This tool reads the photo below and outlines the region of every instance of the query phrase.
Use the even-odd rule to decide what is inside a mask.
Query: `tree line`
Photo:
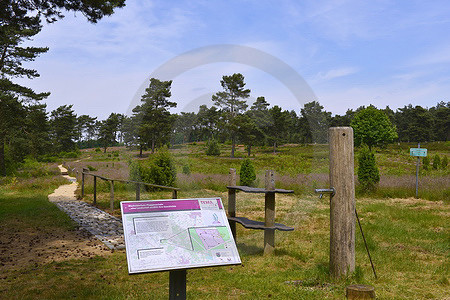
[[[250,90],[245,88],[244,76],[238,73],[228,76],[223,76],[221,82],[223,90],[216,93],[212,98],[214,104],[210,107],[201,104],[197,113],[192,112],[170,113],[170,108],[176,107],[176,102],[170,101],[172,81],[161,81],[152,77],[138,107],[134,108],[131,116],[112,112],[104,121],[88,115],[76,115],[72,105],[63,105],[48,113],[45,104],[34,104],[16,103],[14,114],[9,123],[0,123],[5,134],[3,145],[5,168],[21,161],[28,156],[38,159],[59,153],[73,151],[84,148],[101,147],[105,152],[109,146],[124,145],[140,149],[140,153],[146,149],[154,152],[156,148],[166,144],[176,144],[214,140],[223,143],[228,141],[231,145],[231,157],[236,143],[244,144],[250,156],[252,146],[270,145],[276,151],[277,145],[288,143],[327,143],[327,129],[331,126],[353,126],[355,130],[355,143],[377,146],[394,140],[408,142],[447,141],[449,138],[450,102],[441,102],[429,109],[418,106],[407,105],[394,111],[389,108],[379,109],[371,105],[367,107],[362,106],[354,110],[348,109],[345,115],[332,115],[317,101],[307,102],[299,112],[284,110],[279,105],[272,105],[261,95],[248,107],[246,100],[250,94]],[[373,123],[378,127],[366,127]]]

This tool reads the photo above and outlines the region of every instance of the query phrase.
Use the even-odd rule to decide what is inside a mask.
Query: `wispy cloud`
[[[418,56],[410,60],[409,64],[413,66],[429,65],[436,64],[446,64],[450,63],[450,44],[444,44],[446,45],[441,45],[431,50],[427,53]]]

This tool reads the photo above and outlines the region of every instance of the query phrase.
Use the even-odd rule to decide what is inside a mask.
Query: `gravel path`
[[[124,243],[123,229],[121,220],[105,212],[82,201],[76,199],[75,192],[78,185],[75,177],[70,177],[67,173],[67,169],[60,165],[58,165],[63,177],[67,178],[72,183],[61,186],[48,196],[50,202],[55,203],[60,209],[66,213],[83,228],[95,236],[109,248],[112,249],[125,249]]]

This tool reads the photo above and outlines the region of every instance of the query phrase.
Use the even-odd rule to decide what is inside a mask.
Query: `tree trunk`
[[[143,146],[144,145],[140,144],[140,153],[139,155],[142,159]]]
[[[249,144],[247,149],[248,155],[249,158],[251,155],[251,145]]]
[[[107,147],[104,147],[104,153],[106,153]]]
[[[4,137],[2,134],[0,137],[0,176],[6,176],[6,168],[5,161],[4,144]]]
[[[277,145],[275,141],[273,144],[273,154],[276,154],[276,145]]]
[[[152,145],[151,147],[152,151],[152,155],[154,153],[155,149],[155,140],[152,140]]]

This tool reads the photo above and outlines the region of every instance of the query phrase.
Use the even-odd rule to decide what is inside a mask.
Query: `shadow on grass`
[[[254,245],[247,245],[243,243],[236,243],[238,249],[240,253],[247,255],[262,255],[264,251],[265,250],[261,247],[256,246]]]

